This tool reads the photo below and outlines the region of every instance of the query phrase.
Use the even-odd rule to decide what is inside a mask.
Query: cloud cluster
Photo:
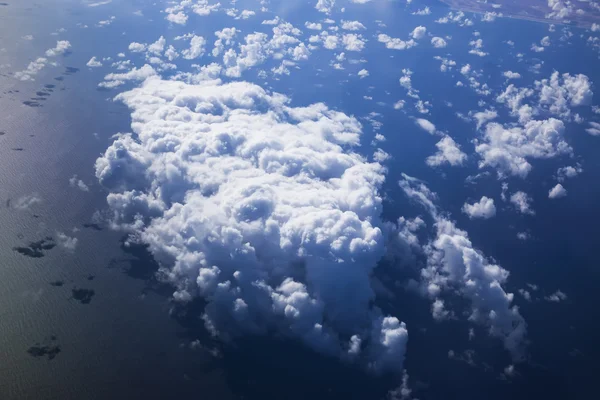
[[[193,1],[187,0],[183,0],[178,3],[176,2],[169,7],[165,9],[166,16],[165,19],[173,23],[181,25],[185,25],[188,20],[188,16],[187,11],[190,10],[197,15],[202,16],[207,16],[216,11],[220,10],[221,4],[217,2],[211,5],[208,0],[197,0]]]
[[[24,81],[34,80],[35,76],[49,64],[52,65],[58,65],[48,59],[53,58],[66,53],[72,47],[69,41],[64,40],[62,41],[58,41],[55,47],[47,50],[45,53],[45,57],[39,57],[35,60],[29,63],[26,69],[15,73],[15,78],[19,80]]]
[[[482,168],[488,166],[496,168],[500,176],[512,175],[525,178],[533,168],[527,159],[547,159],[563,154],[570,154],[572,150],[564,138],[565,127],[563,122],[553,118],[545,120],[530,120],[522,126],[505,126],[495,122],[488,123],[482,138],[476,141],[476,151],[482,159],[478,165]]]
[[[362,127],[357,120],[320,103],[304,107],[291,107],[286,96],[268,93],[258,86],[245,82],[222,84],[214,80],[192,84],[150,77],[140,87],[117,96],[131,109],[133,134],[121,134],[96,162],[96,177],[110,192],[107,200],[117,224],[145,242],[162,266],[161,276],[176,288],[174,298],[182,303],[200,295],[208,302],[203,317],[206,327],[215,334],[225,338],[247,333],[259,334],[273,331],[299,339],[315,350],[359,362],[375,371],[401,370],[407,339],[407,327],[394,316],[385,316],[373,305],[374,295],[370,278],[374,267],[385,251],[379,217],[382,203],[378,191],[384,180],[384,168],[378,163],[370,163],[351,149],[359,144]]]
[[[505,347],[515,359],[520,359],[523,355],[526,331],[526,324],[517,307],[512,305],[513,294],[507,293],[503,287],[510,273],[498,265],[491,262],[479,251],[474,248],[466,232],[456,227],[454,223],[438,210],[436,203],[437,197],[424,183],[405,174],[399,185],[408,197],[421,204],[428,210],[435,223],[435,237],[424,247],[428,266],[421,271],[421,284],[425,293],[433,300],[432,312],[435,318],[442,319],[450,315],[441,296],[450,293],[458,294],[470,303],[469,320],[488,326],[490,335],[503,339]]]
[[[236,36],[240,31],[235,28],[227,28],[214,33],[218,37],[211,55],[215,57],[223,53],[224,74],[229,77],[241,77],[244,71],[262,64],[271,58],[281,61],[281,66],[270,71],[274,74],[289,74],[289,67],[295,66],[297,62],[307,60],[311,54],[309,47],[298,38],[302,32],[289,23],[283,22],[273,27],[271,36],[260,32],[255,32],[245,36],[244,42],[235,46]],[[354,50],[364,44],[351,39],[359,38],[356,34],[348,40],[347,45]],[[333,36],[336,40],[335,47],[337,46],[337,37]]]

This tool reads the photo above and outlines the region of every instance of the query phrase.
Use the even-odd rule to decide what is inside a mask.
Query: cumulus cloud
[[[67,234],[61,232],[57,232],[57,240],[58,244],[66,250],[71,252],[75,251],[78,241],[78,239],[74,237],[70,237],[66,235]]]
[[[553,199],[564,197],[567,195],[567,190],[562,186],[563,185],[559,183],[553,187],[549,192],[548,198]]]
[[[202,36],[198,36],[194,35],[190,40],[190,45],[189,49],[182,50],[182,54],[183,58],[190,60],[198,58],[204,55],[205,50],[206,40]]]
[[[342,29],[347,30],[354,31],[363,30],[367,28],[363,25],[363,24],[358,21],[342,21]]]
[[[364,69],[363,69],[359,71],[357,75],[362,79],[363,78],[365,78],[369,76],[369,74],[368,70]]]
[[[573,76],[567,73],[560,75],[556,70],[549,79],[545,79],[535,82],[535,86],[539,94],[539,105],[550,113],[566,118],[570,116],[571,112],[569,107],[576,107],[590,104],[593,96],[589,79],[586,75],[580,74]]]
[[[71,45],[69,41],[63,40],[61,41],[57,41],[56,47],[49,49],[45,52],[46,57],[53,57],[64,54],[71,48]]]
[[[322,24],[318,23],[315,23],[307,21],[306,23],[305,21],[305,26],[307,29],[314,30],[318,30],[318,31],[322,30]]]
[[[506,71],[502,74],[508,79],[520,79],[521,77],[521,75],[519,73],[515,72],[508,70],[510,71]]]
[[[370,163],[351,149],[359,144],[362,127],[357,120],[320,103],[304,107],[291,107],[286,96],[268,93],[258,86],[245,82],[222,84],[214,80],[200,81],[195,85],[152,77],[139,87],[117,96],[131,109],[133,134],[120,135],[96,162],[96,177],[110,192],[107,200],[115,216],[115,223],[144,242],[162,266],[161,277],[175,287],[174,300],[185,302],[200,295],[207,303],[203,319],[207,328],[215,335],[226,338],[246,333],[260,334],[274,331],[300,340],[315,350],[355,360],[375,371],[401,370],[408,333],[405,325],[394,316],[385,316],[372,304],[375,296],[369,277],[385,250],[380,223],[382,201],[378,191],[384,180],[384,168],[378,163]]]
[[[36,75],[48,64],[48,58],[40,57],[35,60],[29,63],[26,69],[22,71],[15,72],[15,78],[19,80],[24,81],[33,80]]]
[[[362,36],[357,34],[345,34],[342,38],[342,42],[346,51],[362,51],[365,45],[365,42]]]
[[[575,167],[571,166],[562,167],[557,170],[557,174],[556,175],[557,179],[559,182],[563,182],[566,178],[573,178],[583,172],[583,169],[579,163]]]
[[[420,128],[433,135],[436,131],[436,127],[433,123],[426,119],[420,118],[416,118],[415,122]]]
[[[91,68],[97,67],[101,67],[102,65],[102,64],[99,60],[98,61],[94,55],[85,65]]]
[[[183,11],[179,11],[175,13],[168,13],[165,19],[169,21],[170,22],[181,25],[185,25],[187,23],[188,17]]]
[[[200,16],[208,16],[213,12],[219,10],[221,6],[220,3],[210,4],[208,0],[196,0],[193,2],[189,0],[182,0],[179,2],[173,2],[169,7],[165,9],[166,17],[164,18],[175,24],[184,25],[187,23],[188,19],[187,11],[190,10],[194,13]]]
[[[498,115],[496,111],[494,110],[484,110],[486,111],[477,112],[473,114],[473,117],[476,121],[477,126],[476,124],[478,130],[484,125],[488,122],[495,119]]]
[[[461,166],[467,158],[467,155],[461,150],[459,146],[450,136],[446,135],[436,144],[438,151],[433,155],[426,159],[426,164],[432,167],[440,166],[444,164],[448,164],[452,166]]]
[[[522,191],[517,191],[510,196],[510,201],[519,212],[523,214],[534,215],[535,213],[533,209],[531,208],[532,198]]]
[[[286,67],[295,65],[295,61],[307,60],[311,53],[309,48],[298,38],[302,32],[289,23],[282,23],[272,28],[272,36],[261,32],[255,32],[245,36],[244,43],[240,43],[236,48],[231,47],[225,51],[226,46],[232,46],[235,42],[234,38],[239,31],[234,28],[229,28],[215,32],[219,39],[215,43],[215,47],[212,52],[213,57],[223,53],[224,74],[229,77],[240,77],[246,70],[262,64],[268,59],[273,58],[281,62],[281,66],[273,73],[289,73]],[[314,36],[318,42],[323,40],[325,48],[336,48],[339,41],[338,37],[334,35],[329,35],[325,32],[325,37]],[[359,35],[346,38],[346,44],[349,50],[360,51],[364,45]]]
[[[378,41],[385,44],[386,48],[396,50],[403,50],[410,49],[418,44],[412,39],[408,40],[409,41],[404,41],[398,38],[393,38],[385,34],[378,34]]]
[[[481,156],[480,169],[488,166],[496,168],[500,176],[512,175],[524,178],[528,175],[532,168],[531,164],[526,159],[531,158],[548,159],[563,154],[570,154],[572,150],[564,139],[565,126],[563,122],[553,118],[541,121],[535,120],[528,121],[523,127],[506,127],[498,123],[492,122],[487,124],[483,138],[476,141],[476,152]]]
[[[335,0],[318,0],[316,5],[315,8],[320,12],[329,14],[332,10],[335,5]]]
[[[146,79],[157,75],[156,71],[150,66],[150,65],[146,64],[139,68],[134,67],[133,69],[127,72],[123,73],[110,73],[104,77],[104,81],[98,84],[99,87],[108,88],[114,88],[120,86],[124,84],[128,81],[143,81]]]
[[[128,47],[129,51],[133,52],[134,53],[145,52],[146,50],[146,45],[141,43],[135,42],[131,42]]]
[[[427,31],[426,27],[422,26],[418,26],[410,34],[413,39],[417,40],[422,39],[425,35]]]
[[[483,196],[478,203],[471,204],[465,203],[463,206],[462,211],[469,216],[470,219],[478,218],[487,219],[494,217],[496,214],[496,208],[493,199]]]
[[[24,81],[34,80],[35,76],[41,71],[49,64],[52,65],[57,65],[48,59],[54,57],[64,54],[72,47],[69,41],[57,41],[56,47],[49,49],[45,52],[45,57],[39,57],[35,60],[29,63],[26,69],[15,73],[15,78],[19,80]]]
[[[447,45],[447,43],[443,38],[439,37],[433,37],[431,40],[431,44],[436,48],[445,48]]]
[[[462,297],[470,303],[469,321],[487,325],[491,335],[502,339],[505,347],[517,361],[522,359],[525,344],[526,324],[517,307],[512,305],[514,294],[506,292],[504,288],[509,276],[509,272],[486,258],[481,252],[474,248],[466,232],[458,228],[445,214],[440,212],[436,205],[437,197],[423,182],[403,174],[403,178],[398,184],[408,197],[421,204],[427,209],[435,223],[435,236],[424,248],[428,266],[421,271],[421,284],[424,292],[431,298],[434,305],[431,312],[438,313],[446,308],[440,308],[440,295],[453,293]],[[453,313],[458,316],[463,313]]]

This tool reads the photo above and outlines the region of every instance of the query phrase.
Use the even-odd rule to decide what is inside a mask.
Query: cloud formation
[[[162,266],[161,276],[175,287],[174,300],[185,302],[200,295],[208,302],[203,317],[206,327],[216,335],[226,338],[241,334],[274,331],[301,340],[315,350],[357,361],[375,371],[401,370],[408,333],[405,325],[394,316],[385,316],[372,305],[375,295],[370,283],[371,272],[385,251],[380,223],[381,201],[378,191],[384,180],[384,168],[378,163],[370,163],[352,150],[360,142],[361,126],[357,120],[320,103],[304,107],[290,107],[288,98],[246,82],[223,84],[213,80],[191,84],[150,77],[140,87],[117,96],[132,110],[132,128],[135,134],[121,134],[96,162],[96,177],[111,192],[107,199],[117,224],[145,242]]]
[[[483,196],[479,201],[472,204],[465,203],[463,206],[462,211],[469,216],[470,219],[479,218],[488,219],[496,215],[496,208],[493,199]]]
[[[516,306],[512,305],[513,293],[507,293],[503,287],[509,276],[509,272],[500,266],[489,261],[481,252],[474,248],[466,232],[460,229],[443,213],[439,212],[437,205],[437,196],[421,181],[404,174],[399,184],[401,188],[408,197],[426,208],[434,221],[435,229],[435,236],[424,248],[428,266],[421,271],[421,285],[425,294],[432,299],[432,314],[439,319],[450,313],[444,308],[445,304],[440,296],[451,293],[461,296],[471,304],[468,320],[488,326],[490,335],[501,338],[505,347],[517,361],[523,358],[525,343],[526,323]]]

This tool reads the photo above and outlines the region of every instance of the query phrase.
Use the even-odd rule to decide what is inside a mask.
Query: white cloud
[[[335,0],[318,0],[316,5],[315,8],[320,12],[329,14],[332,10],[335,4]]]
[[[351,148],[360,144],[361,126],[356,119],[330,109],[322,103],[293,108],[285,95],[268,93],[258,86],[245,82],[221,84],[213,80],[191,84],[154,78],[146,80],[140,87],[117,96],[132,110],[132,128],[136,136],[121,134],[96,162],[96,177],[111,192],[107,199],[119,226],[132,232],[144,242],[163,267],[161,276],[175,287],[174,300],[185,301],[200,295],[208,302],[202,319],[213,333],[230,337],[249,332],[256,334],[272,331],[299,339],[315,350],[356,360],[376,371],[401,370],[407,339],[407,328],[396,317],[382,315],[373,305],[374,296],[369,277],[385,250],[382,232],[379,227],[382,201],[378,191],[384,180],[384,169],[379,163],[369,163]]]
[[[350,51],[362,51],[365,45],[365,42],[361,35],[355,34],[346,34],[342,36],[342,41],[344,45],[345,50]]]
[[[414,39],[417,40],[422,39],[425,35],[427,31],[426,27],[422,26],[418,26],[411,32],[410,36]]]
[[[170,22],[181,25],[185,25],[188,21],[188,17],[183,11],[179,11],[175,13],[168,13],[165,19],[169,21]]]
[[[559,183],[551,189],[548,196],[550,199],[554,199],[564,197],[567,195],[567,190],[562,186],[563,185]]]
[[[438,19],[435,22],[440,24],[453,23],[457,24],[462,27],[471,26],[475,23],[471,20],[465,16],[464,12],[461,11],[455,12],[450,11],[446,16]]]
[[[275,16],[275,18],[270,20],[264,20],[260,23],[263,25],[277,25],[281,23],[281,18],[280,20],[279,16]]]
[[[562,167],[557,170],[557,175],[556,173],[557,179],[558,181],[562,182],[567,178],[573,178],[577,176],[579,174],[583,172],[583,167],[582,169],[581,165],[577,164],[575,167],[571,166]]]
[[[590,127],[586,128],[586,132],[594,136],[600,136],[600,123],[595,122],[593,121],[589,121],[589,126]]]
[[[532,168],[531,164],[526,159],[531,158],[546,159],[573,152],[571,148],[564,139],[565,126],[563,122],[553,118],[541,121],[533,120],[529,121],[522,127],[505,127],[498,123],[492,122],[487,124],[483,138],[476,141],[475,150],[482,158],[479,164],[480,168],[488,166],[496,168],[499,175],[512,175],[524,178],[528,175]]]
[[[419,118],[415,120],[415,122],[420,128],[433,135],[436,131],[436,128],[434,124],[428,120],[421,118]]]
[[[218,38],[212,53],[215,57],[223,53],[224,74],[229,77],[241,77],[246,70],[261,64],[271,58],[277,60],[280,66],[272,69],[272,73],[279,74],[284,73],[289,74],[289,67],[295,65],[295,61],[307,60],[311,53],[309,47],[298,39],[302,32],[289,23],[282,23],[272,28],[272,36],[261,32],[256,32],[246,35],[243,44],[225,50],[226,46],[231,46],[235,43],[234,38],[239,31],[234,28],[227,28],[222,31],[215,32]],[[329,36],[325,33],[323,47],[331,49],[336,48],[340,39],[334,35]],[[361,37],[347,38],[348,48],[357,51],[364,43],[360,42]],[[315,35],[311,43],[321,42],[321,37]]]
[[[423,182],[403,174],[403,179],[398,183],[408,197],[423,205],[429,212],[435,223],[436,235],[424,248],[428,266],[421,271],[421,285],[424,291],[434,302],[440,299],[442,293],[460,295],[470,303],[469,321],[483,324],[489,327],[489,334],[503,339],[505,348],[509,350],[514,359],[518,360],[522,358],[525,344],[526,324],[517,307],[512,305],[514,294],[506,292],[503,286],[508,280],[509,272],[498,265],[492,263],[479,251],[475,249],[466,232],[456,227],[436,206],[437,197]],[[462,312],[455,312],[454,315],[462,315]]]
[[[469,54],[478,55],[476,56],[483,57],[488,55],[488,53],[482,50],[483,48],[483,41],[480,37],[479,39],[473,40],[469,42],[470,47],[471,45],[471,51],[470,49]]]
[[[19,210],[26,210],[32,207],[33,205],[42,203],[42,200],[37,193],[34,193],[30,195],[26,195],[21,197],[15,202],[14,207],[15,208]]]
[[[430,8],[426,6],[422,9],[420,9],[412,13],[414,15],[423,16],[432,14]]]
[[[112,88],[117,87],[123,85],[127,81],[142,81],[146,79],[157,75],[156,71],[155,71],[150,65],[146,64],[139,68],[134,67],[133,69],[128,72],[124,73],[113,73],[109,74],[104,77],[104,81],[98,84],[99,87],[108,88]]]
[[[534,210],[531,207],[532,199],[525,192],[521,191],[517,191],[510,196],[510,201],[520,213],[524,214],[533,215],[535,214]]]
[[[68,251],[72,252],[75,251],[78,241],[78,239],[74,237],[70,237],[65,234],[61,232],[57,232],[57,241],[61,247],[62,247]]]
[[[238,19],[247,19],[255,15],[256,14],[254,11],[250,10],[244,10],[235,18]]]
[[[129,51],[133,52],[134,53],[145,52],[146,50],[146,45],[141,43],[135,42],[131,42],[128,47]]]
[[[57,41],[56,47],[51,49],[49,49],[45,52],[46,57],[53,57],[64,54],[71,48],[71,45],[69,41],[63,40],[61,41]]]
[[[432,167],[440,166],[444,164],[448,164],[452,166],[461,166],[467,158],[466,154],[460,150],[460,146],[449,136],[445,135],[436,145],[438,151],[433,155],[426,159],[426,164]]]
[[[156,41],[148,46],[147,48],[147,52],[152,54],[158,56],[162,55],[163,52],[166,44],[166,40],[164,36],[160,36],[160,38]]]
[[[496,208],[493,199],[483,196],[478,203],[471,204],[465,203],[463,206],[462,211],[469,216],[470,219],[479,218],[488,219],[494,217],[496,214]]]
[[[357,75],[362,79],[363,78],[365,78],[369,76],[369,74],[368,70],[364,69],[363,69],[359,71]]]
[[[347,30],[354,31],[363,30],[367,28],[363,25],[363,24],[358,21],[344,21],[343,19],[342,24],[342,29]]]
[[[378,34],[378,41],[385,44],[388,49],[398,50],[402,50],[409,49],[417,45],[417,44],[414,40],[404,41],[400,39],[396,38],[392,38],[385,34]]]
[[[72,187],[76,187],[85,192],[89,192],[89,187],[80,179],[78,179],[78,177],[79,176],[75,175],[69,179],[69,185]]]
[[[495,119],[498,115],[496,111],[492,110],[486,110],[481,112],[477,112],[473,114],[473,117],[476,121],[476,126],[478,130],[484,125],[488,122]]]
[[[215,31],[215,36],[217,36],[217,40],[215,41],[213,50],[212,51],[212,56],[216,57],[221,54],[224,50],[225,46],[230,46],[234,44],[236,35],[239,31],[234,27],[229,28],[225,28],[220,31]]]
[[[314,30],[322,30],[322,26],[320,23],[316,23],[310,22],[306,21],[308,22],[305,22],[305,26],[307,29]]]
[[[557,290],[556,292],[550,295],[545,297],[545,300],[552,302],[556,302],[556,303],[567,300],[567,295],[563,292],[561,290]]]
[[[194,35],[190,41],[190,48],[182,51],[183,58],[190,60],[198,58],[204,55],[205,51],[206,40],[202,36],[198,36]]]
[[[553,114],[566,118],[571,114],[569,106],[574,107],[586,105],[590,105],[593,95],[589,79],[586,75],[580,74],[573,76],[567,73],[561,74],[555,71],[550,78],[535,82],[536,89],[539,93],[539,105]]]
[[[546,18],[550,18],[559,20],[567,18],[573,11],[573,9],[570,1],[565,2],[561,0],[547,0],[548,7],[551,9],[551,13],[546,14]]]
[[[19,80],[24,81],[33,80],[36,75],[48,64],[48,59],[43,57],[39,57],[34,61],[30,62],[25,70],[16,72],[14,77]]]
[[[373,156],[374,161],[378,162],[379,163],[383,163],[391,158],[391,156],[387,153],[381,149],[378,148],[375,152]]]
[[[447,45],[447,43],[443,38],[439,37],[433,37],[431,40],[431,44],[436,48],[445,48]]]
[[[521,75],[519,73],[511,71],[506,71],[502,74],[508,79],[520,79],[521,77]]]
[[[540,40],[540,44],[545,47],[547,47],[551,44],[549,36],[546,36]]]
[[[94,55],[86,64],[86,66],[93,68],[96,67],[102,67],[102,63],[99,60],[98,61]]]

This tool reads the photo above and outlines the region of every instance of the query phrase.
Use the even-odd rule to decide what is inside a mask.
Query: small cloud
[[[470,219],[479,218],[488,219],[494,217],[496,214],[496,208],[493,199],[483,196],[478,203],[471,204],[465,203],[463,206],[462,211],[469,216]]]
[[[545,297],[545,301],[546,300],[550,302],[556,302],[556,303],[567,300],[567,295],[563,292],[561,290],[557,290],[556,292],[550,295]]]
[[[567,194],[567,190],[562,186],[563,185],[559,183],[551,189],[548,196],[551,199],[561,198],[566,196]]]

